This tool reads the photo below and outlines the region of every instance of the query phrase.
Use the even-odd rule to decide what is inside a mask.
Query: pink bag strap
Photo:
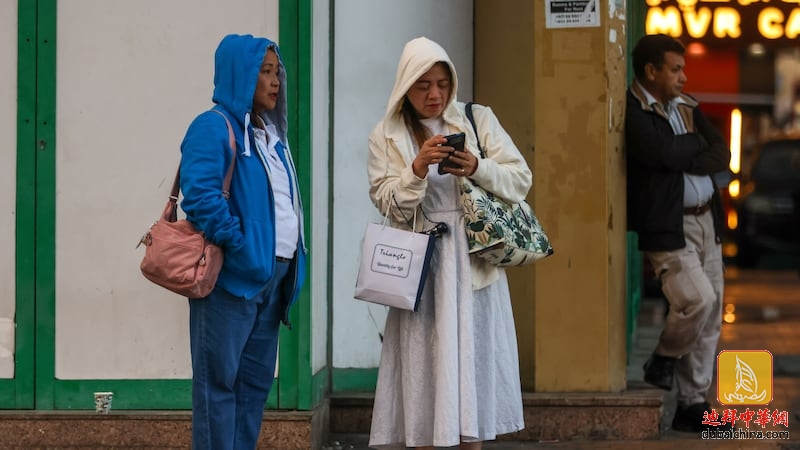
[[[220,111],[213,109],[211,111],[218,113],[224,118],[228,130],[229,138],[229,143],[232,153],[232,159],[224,179],[222,193],[227,200],[230,196],[230,186],[235,165],[236,159],[236,148],[235,137],[230,123],[226,115]],[[177,201],[180,188],[180,168],[177,169],[169,199],[172,204],[177,204]]]
[[[221,115],[225,120],[229,135],[229,143],[232,153],[232,159],[223,182],[223,195],[227,200],[230,196],[230,186],[233,172],[236,160],[236,146],[234,134],[230,123],[226,115],[220,111],[212,109],[215,112]]]

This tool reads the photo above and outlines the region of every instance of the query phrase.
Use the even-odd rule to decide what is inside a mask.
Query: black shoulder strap
[[[465,106],[466,115],[472,126],[477,142],[481,158],[483,159],[486,157],[481,145],[480,140],[477,129],[472,112],[472,108],[473,102],[468,102]]]

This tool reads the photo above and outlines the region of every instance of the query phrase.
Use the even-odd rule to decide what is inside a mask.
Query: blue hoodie
[[[183,196],[181,206],[189,221],[209,239],[224,250],[224,260],[217,286],[244,300],[251,299],[269,284],[274,274],[276,246],[274,196],[268,173],[256,152],[250,117],[258,75],[267,49],[274,49],[280,61],[279,47],[270,40],[249,35],[229,35],[223,38],[216,51],[213,101],[216,105],[214,109],[226,115],[232,126],[236,142],[236,159],[228,201],[222,194],[223,180],[232,158],[227,127],[223,118],[212,110],[201,113],[190,125],[181,145],[180,185]],[[294,262],[281,288],[286,302],[283,320],[288,327],[288,310],[297,297],[305,278],[306,256],[303,233],[303,216],[295,167],[288,150],[286,84],[284,67],[281,59],[279,95],[275,109],[262,112],[261,117],[266,123],[275,125],[280,137],[285,159],[285,167],[289,175],[293,204],[299,220],[299,234]]]

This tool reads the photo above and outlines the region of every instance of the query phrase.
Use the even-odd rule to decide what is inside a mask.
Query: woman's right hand
[[[415,175],[419,178],[426,178],[429,165],[439,163],[447,157],[454,150],[453,147],[441,145],[447,142],[443,135],[436,135],[425,141],[416,156],[412,163],[412,169]]]

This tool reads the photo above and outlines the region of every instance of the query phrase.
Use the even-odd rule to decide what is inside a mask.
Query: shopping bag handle
[[[408,224],[408,219],[406,219],[395,197],[394,193],[392,193],[392,202],[389,202],[386,212],[384,216],[383,226],[387,225],[391,207],[393,202],[397,207],[404,219]],[[419,208],[415,208],[414,212],[413,221],[410,225],[412,232],[416,232],[415,226],[416,228],[417,209]]]

